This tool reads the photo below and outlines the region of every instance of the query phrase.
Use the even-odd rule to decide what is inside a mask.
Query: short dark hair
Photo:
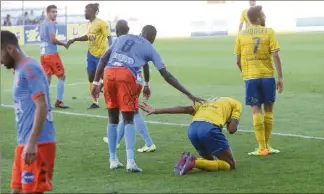
[[[51,10],[52,9],[57,9],[57,6],[55,5],[51,5],[47,6],[47,9],[46,10],[48,14]]]
[[[91,3],[87,5],[86,8],[92,8],[96,13],[96,15],[99,11],[99,3]]]
[[[6,44],[11,44],[17,46],[19,46],[18,41],[18,40],[15,34],[9,31],[5,30],[1,30],[1,46],[8,45]]]
[[[250,8],[249,9],[247,13],[247,16],[249,20],[252,24],[256,22],[257,22],[257,21],[260,16],[262,10],[262,6],[258,5],[259,6],[255,6]]]
[[[143,31],[147,32],[149,34],[156,34],[157,32],[156,28],[152,25],[147,25],[143,27]]]

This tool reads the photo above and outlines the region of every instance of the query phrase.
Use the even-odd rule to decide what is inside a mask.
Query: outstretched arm
[[[148,115],[155,114],[190,114],[190,115],[194,114],[195,111],[193,107],[191,106],[181,106],[177,107],[163,108],[157,108],[159,109],[154,108],[147,104],[143,103],[140,107],[142,110],[148,113]]]

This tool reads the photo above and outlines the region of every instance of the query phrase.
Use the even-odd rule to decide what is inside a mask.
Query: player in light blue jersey
[[[60,41],[56,38],[56,27],[57,7],[54,5],[49,5],[47,8],[47,18],[42,22],[40,26],[41,52],[40,62],[48,78],[48,81],[50,84],[52,75],[56,75],[58,79],[57,84],[57,96],[55,104],[55,107],[60,108],[70,108],[63,103],[64,87],[64,83],[66,78],[63,64],[61,59],[58,53],[57,45],[64,46],[67,50],[68,45]]]
[[[99,84],[100,78],[104,70],[104,95],[108,110],[109,120],[109,124],[107,128],[107,134],[109,141],[110,168],[118,168],[122,166],[116,155],[116,150],[117,128],[119,120],[119,110],[122,113],[125,125],[125,137],[126,145],[127,165],[126,167],[127,171],[140,172],[143,170],[138,168],[135,162],[134,154],[135,140],[135,131],[133,121],[134,115],[138,107],[137,87],[136,78],[140,69],[151,60],[162,76],[168,83],[186,95],[191,100],[195,102],[201,102],[203,99],[198,98],[193,95],[179,83],[177,79],[169,72],[167,71],[163,62],[160,56],[152,45],[155,39],[157,32],[154,26],[148,25],[142,29],[141,36],[129,34],[118,37],[102,58],[96,72],[95,81],[92,90],[92,95],[95,97],[99,96],[100,91]]]
[[[157,149],[151,138],[146,125],[142,117],[137,108],[135,115],[134,116],[134,121],[135,127],[138,132],[142,138],[145,142],[145,145],[141,148],[136,151],[141,152],[153,152]],[[147,101],[150,96],[151,92],[149,86],[149,68],[148,64],[147,64],[143,66],[144,76],[144,88],[143,93],[145,100],[146,98]],[[124,20],[119,20],[116,24],[116,33],[117,37],[121,36],[122,35],[128,34],[129,31],[128,22]],[[120,117],[117,130],[117,149],[119,146],[121,141],[124,136],[124,132],[125,126],[123,119],[122,114],[120,114]],[[141,94],[143,82],[142,73],[140,69],[138,73],[138,75],[136,79],[138,86],[138,96]],[[108,137],[104,137],[104,141],[108,144]]]
[[[12,172],[11,188],[13,189],[12,193],[41,193],[52,190],[52,183],[51,183],[53,172],[55,156],[55,152],[56,142],[50,103],[49,88],[47,78],[39,63],[33,59],[24,55],[18,44],[18,39],[12,32],[6,31],[1,31],[1,64],[3,64],[9,69],[14,69],[13,97],[15,112],[17,132],[17,141],[18,145],[16,148],[14,162]]]

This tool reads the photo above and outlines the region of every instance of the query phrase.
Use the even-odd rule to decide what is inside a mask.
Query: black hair
[[[148,33],[149,34],[155,34],[156,36],[157,32],[156,28],[152,25],[147,25],[143,27],[142,31],[144,31]]]
[[[252,7],[248,10],[247,15],[247,16],[250,22],[253,24],[258,21],[258,19],[260,16],[262,10],[262,6],[259,5],[257,6]]]
[[[99,12],[99,3],[91,3],[87,5],[86,8],[90,8],[94,10],[97,15]]]
[[[19,46],[18,41],[18,40],[15,34],[9,31],[5,30],[1,30],[1,46],[3,47],[4,45],[11,44],[17,46]]]
[[[57,6],[55,5],[49,5],[46,10],[48,14],[50,12],[51,10],[52,9],[57,9]]]

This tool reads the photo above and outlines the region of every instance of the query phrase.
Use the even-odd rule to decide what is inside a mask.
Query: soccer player
[[[109,28],[108,23],[103,20],[96,17],[99,11],[99,6],[99,3],[89,4],[85,7],[85,19],[89,20],[88,27],[88,31],[86,35],[68,41],[68,46],[77,41],[89,41],[88,47],[87,58],[87,69],[89,85],[89,89],[91,90],[95,74],[100,58],[105,52],[107,50],[107,46],[106,39],[108,38],[109,45],[111,45],[112,41]],[[99,108],[99,104],[98,99],[93,97],[93,103],[89,107],[89,109]]]
[[[153,152],[157,149],[151,138],[146,125],[142,117],[137,108],[135,115],[134,116],[134,123],[135,127],[142,138],[145,141],[145,145],[141,148],[136,151],[140,152]],[[143,66],[145,83],[144,84],[144,88],[143,93],[144,97],[146,100],[150,97],[149,78],[149,68],[148,64],[147,64]],[[127,21],[123,20],[119,20],[116,24],[116,33],[117,37],[118,37],[122,35],[128,34],[129,30],[128,24]],[[125,126],[122,115],[121,113],[117,129],[117,148],[119,148],[120,144],[121,141],[124,136],[124,132]],[[143,79],[142,76],[141,69],[137,72],[137,76],[136,80],[138,85],[138,92],[137,96],[141,95]],[[104,137],[104,141],[108,144],[108,137]]]
[[[257,141],[260,145],[256,151],[249,153],[249,155],[267,155],[270,153],[279,153],[279,151],[270,147],[269,139],[272,132],[273,118],[273,108],[276,96],[276,88],[280,94],[283,90],[283,78],[282,67],[279,52],[280,48],[273,29],[265,27],[265,15],[262,10],[262,6],[255,6],[248,9],[247,16],[252,25],[239,33],[237,37],[235,46],[236,62],[240,70],[245,81],[245,101],[246,105],[251,106],[253,114],[253,124]],[[274,76],[274,71],[272,61],[273,60],[276,68],[278,78],[276,83]]]
[[[100,94],[99,83],[100,78],[104,70],[104,95],[108,110],[109,120],[109,124],[107,128],[107,133],[109,144],[110,168],[113,169],[121,167],[122,165],[119,161],[116,155],[117,135],[117,128],[119,120],[119,110],[122,113],[125,125],[125,135],[127,162],[126,171],[139,172],[143,170],[136,166],[134,154],[135,140],[136,136],[133,121],[134,115],[138,107],[138,85],[136,82],[137,73],[144,65],[150,61],[152,61],[154,65],[167,82],[175,88],[184,93],[187,97],[193,101],[203,101],[203,100],[192,95],[188,90],[184,88],[172,74],[166,70],[165,66],[160,56],[152,45],[155,39],[157,31],[154,26],[146,25],[142,30],[141,36],[129,34],[118,37],[102,58],[97,70],[92,91],[92,96],[96,97]]]
[[[16,147],[14,161],[12,171],[12,176],[11,183],[12,193],[41,193],[52,190],[52,179],[54,164],[56,143],[55,134],[50,103],[49,88],[47,78],[40,64],[35,60],[24,55],[18,44],[18,40],[14,33],[7,31],[1,31],[1,63],[9,69],[14,69],[13,96],[14,105],[16,120],[18,146]]]
[[[148,112],[148,115],[155,114],[189,114],[193,116],[192,121],[188,129],[188,137],[199,154],[202,158],[198,159],[192,154],[188,152],[184,152],[174,169],[174,174],[181,175],[185,174],[194,168],[196,168],[207,171],[229,171],[235,168],[235,161],[231,150],[227,140],[222,131],[223,126],[227,125],[227,129],[230,134],[234,134],[237,130],[238,125],[241,112],[241,103],[234,99],[229,97],[223,97],[217,98],[217,97],[207,101],[207,102],[201,104],[197,103],[192,106],[165,108],[156,109],[146,104],[140,106],[144,111]]]
[[[246,9],[242,11],[240,18],[239,30],[240,32],[243,28],[244,22],[245,24],[245,28],[247,28],[250,24],[250,22],[247,16],[247,13],[248,9]],[[256,5],[256,1],[249,0],[251,1],[249,1],[250,7],[252,7]]]
[[[58,80],[57,83],[57,95],[55,105],[56,108],[70,108],[65,104],[63,103],[64,89],[64,84],[66,77],[63,64],[61,59],[58,53],[57,45],[63,46],[66,48],[68,48],[67,44],[60,41],[56,38],[56,27],[57,7],[54,5],[49,5],[46,10],[47,12],[47,18],[40,25],[41,53],[40,62],[44,70],[47,75],[48,81],[50,84],[52,77],[52,75],[56,75]]]

